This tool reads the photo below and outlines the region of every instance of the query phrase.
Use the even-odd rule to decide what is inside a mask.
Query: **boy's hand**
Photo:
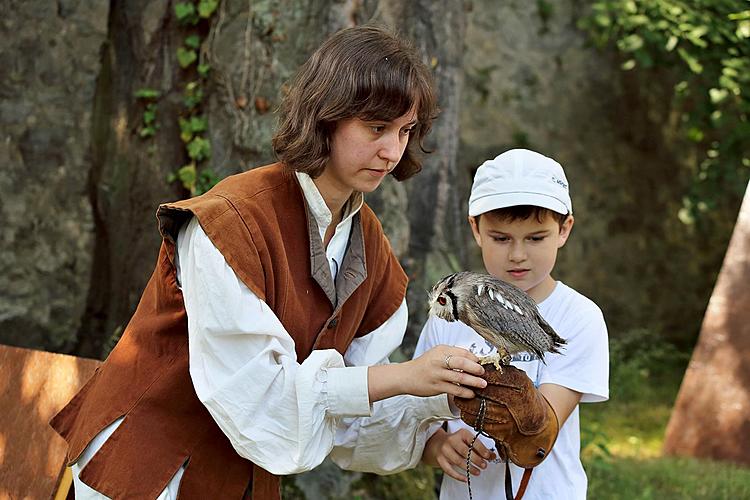
[[[423,461],[429,465],[438,466],[449,476],[461,482],[466,482],[466,459],[474,434],[467,429],[462,429],[450,434],[441,428],[427,441],[423,455]],[[487,466],[487,460],[495,460],[496,454],[487,449],[478,438],[474,443],[471,459],[471,475],[478,476]]]
[[[468,350],[462,348],[445,345],[438,345],[412,360],[403,364],[408,369],[403,383],[407,388],[407,393],[418,396],[430,396],[445,393],[451,396],[470,398],[474,397],[474,393],[469,387],[486,388],[487,382],[478,376],[484,375],[484,368],[478,364],[478,358]]]

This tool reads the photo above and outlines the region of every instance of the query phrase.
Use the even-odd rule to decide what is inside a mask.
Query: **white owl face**
[[[450,275],[439,281],[432,289],[430,293],[428,302],[429,306],[429,314],[433,315],[450,322],[458,320],[458,308],[457,297],[451,290],[454,275]]]

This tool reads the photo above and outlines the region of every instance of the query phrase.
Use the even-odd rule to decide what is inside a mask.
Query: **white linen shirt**
[[[367,379],[369,365],[388,363],[388,356],[402,341],[408,314],[405,300],[394,314],[376,330],[353,340],[343,357],[334,349],[315,350],[301,364],[297,361],[294,342],[272,310],[242,283],[205,234],[195,217],[181,228],[177,242],[177,271],[188,319],[190,373],[197,395],[239,454],[272,473],[281,475],[299,473],[316,467],[328,456],[342,468],[384,474],[414,467],[420,460],[430,425],[436,421],[454,418],[445,395],[423,398],[403,395],[370,404]],[[353,217],[363,205],[362,193],[355,193],[345,207],[345,213],[325,251],[334,280],[346,250]],[[316,221],[322,241],[333,216],[308,174],[296,173],[308,206]],[[103,498],[79,481],[78,473],[120,423],[121,419],[99,433],[73,467],[76,495],[81,498]],[[181,468],[158,498],[164,500],[176,497],[182,472]]]

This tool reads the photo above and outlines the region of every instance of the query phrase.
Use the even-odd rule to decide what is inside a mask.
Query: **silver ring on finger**
[[[450,365],[450,361],[453,356],[452,354],[447,354],[444,359],[444,363],[446,367],[447,368],[452,370],[453,369]]]

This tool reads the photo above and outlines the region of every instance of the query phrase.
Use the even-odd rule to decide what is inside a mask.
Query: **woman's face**
[[[416,109],[413,108],[405,114],[391,121],[377,120],[362,120],[358,118],[345,119],[338,122],[331,138],[331,153],[325,169],[315,182],[323,197],[329,205],[345,202],[354,191],[367,193],[376,189],[385,177],[399,162],[409,141],[410,133],[417,122]]]

